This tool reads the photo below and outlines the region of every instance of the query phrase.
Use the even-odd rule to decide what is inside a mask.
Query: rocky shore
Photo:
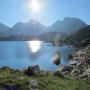
[[[73,55],[72,62],[75,62],[70,64],[74,67],[72,68],[74,68],[71,73],[72,74],[75,76],[77,76],[78,79],[89,80],[90,80],[90,46],[88,46],[86,47],[82,49],[81,49]]]
[[[55,90],[77,90],[78,87],[78,90],[88,90],[90,89],[90,77],[89,77],[87,72],[85,72],[87,71],[82,69],[82,73],[81,70],[80,72],[81,68],[79,69],[72,65],[64,66],[61,68],[60,68],[61,70],[53,72],[49,71],[45,71],[41,70],[40,69],[38,65],[34,65],[36,66],[30,66],[26,69],[21,71],[19,70],[15,70],[8,67],[4,67],[0,68],[0,90],[52,90],[50,89]],[[85,86],[84,89],[83,89],[83,85]],[[81,84],[80,85],[80,86],[77,85]]]
[[[73,54],[74,55],[70,55],[70,64],[68,65],[60,65],[58,69],[57,70],[53,72],[49,71],[45,71],[41,70],[40,69],[38,65],[30,66],[26,69],[24,70],[18,70],[12,69],[8,67],[4,67],[0,68],[0,90],[89,90],[90,88],[90,46],[89,45],[88,47],[81,49]],[[57,57],[56,59],[55,57],[55,61],[57,59],[59,61]],[[84,84],[84,88],[83,86]]]
[[[86,46],[88,47],[81,49],[74,53],[75,54],[70,55],[71,59],[70,57],[71,61],[70,59],[70,64],[66,66],[62,65],[60,65],[58,72],[60,72],[64,74],[64,75],[68,75],[73,77],[77,79],[88,80],[90,80],[90,46]]]

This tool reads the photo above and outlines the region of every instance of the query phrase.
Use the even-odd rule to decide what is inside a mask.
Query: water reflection
[[[27,42],[29,47],[30,48],[32,53],[40,52],[38,51],[40,50],[42,43],[42,41],[38,41],[34,40],[35,41],[29,41]]]
[[[28,67],[28,66],[37,64],[40,65],[40,68],[46,70],[54,70],[58,67],[56,65],[52,63],[52,58],[55,52],[60,51],[61,53],[61,64],[67,64],[69,62],[68,59],[68,54],[73,53],[74,51],[74,49],[73,48],[69,48],[66,46],[58,47],[50,46],[46,43],[42,43],[42,45],[38,52],[34,53],[32,53],[32,49],[31,51],[30,47],[28,47],[28,43],[31,43],[30,42],[30,41],[27,43],[26,41],[13,41],[15,42],[9,41],[8,42],[2,41],[4,42],[0,42],[0,66],[9,66],[13,68],[18,68],[20,69]]]

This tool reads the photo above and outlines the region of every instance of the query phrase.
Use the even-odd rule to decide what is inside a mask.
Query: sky
[[[79,18],[88,24],[90,24],[90,0],[40,0],[39,3],[40,1],[43,7],[40,9],[42,9],[39,13],[39,15],[36,14],[34,15],[33,16],[31,10],[27,9],[28,4],[29,6],[28,1],[32,2],[30,1],[32,0],[0,0],[0,22],[10,27],[12,27],[15,23],[20,22],[28,22],[32,19],[35,19],[42,23],[43,25],[48,26],[52,25],[55,21],[59,20],[63,20],[66,17],[75,17]]]

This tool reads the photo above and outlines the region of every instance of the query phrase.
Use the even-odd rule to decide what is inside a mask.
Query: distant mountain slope
[[[68,34],[73,33],[79,30],[79,29],[84,27],[88,25],[81,20],[77,18],[72,18],[68,17],[66,18],[62,21],[59,20],[55,22],[57,23],[55,23],[50,27],[48,28],[51,32],[58,31],[66,33],[70,33]]]
[[[40,34],[45,32],[46,27],[39,23],[39,22],[35,20],[31,20],[30,22],[26,23],[24,23],[20,22],[15,24],[11,30],[12,35],[25,35],[36,36]]]
[[[50,28],[49,26],[47,31],[49,31],[45,33],[41,35],[40,34],[40,38],[46,41],[47,40],[48,41],[55,40],[59,40],[64,38],[68,36],[68,35],[76,32],[80,29],[87,26],[87,24],[86,24],[81,20],[77,18],[70,18],[68,17],[66,18],[62,21],[58,20],[57,22],[56,20],[56,24],[55,22]]]
[[[63,39],[68,36],[66,33],[59,32],[55,31],[57,32],[48,32],[44,33],[39,36],[40,39],[46,41],[51,41]]]
[[[7,26],[1,23],[0,24],[0,37],[3,36],[5,36],[9,34],[10,28]]]
[[[90,39],[90,25],[86,26],[86,27],[81,29],[67,38],[71,39],[73,41],[79,42],[85,40]]]

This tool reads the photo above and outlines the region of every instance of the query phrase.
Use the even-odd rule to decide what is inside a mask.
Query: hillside
[[[67,42],[69,42],[70,40],[71,44],[79,44],[86,45],[84,44],[88,45],[90,42],[90,25],[86,26],[86,27],[81,29],[75,33],[66,38]]]
[[[51,41],[64,39],[64,38],[68,36],[68,34],[67,33],[63,33],[58,31],[59,32],[56,31],[54,32],[47,32],[40,35],[39,36],[40,40],[47,41],[47,42]]]
[[[10,31],[10,27],[7,26],[1,23],[0,24],[0,37],[3,36],[8,36]]]

